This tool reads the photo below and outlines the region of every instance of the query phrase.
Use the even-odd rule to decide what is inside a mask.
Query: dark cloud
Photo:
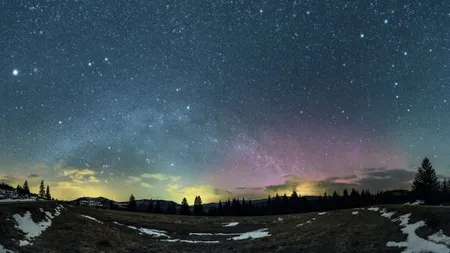
[[[239,190],[262,190],[266,188],[264,187],[237,187],[234,189]]]
[[[31,174],[27,176],[29,177],[27,178],[31,179],[35,179],[41,177],[37,174]]]
[[[382,171],[387,169],[386,168],[382,168],[383,167],[379,168],[365,168],[361,169],[363,170],[363,174],[365,172]]]
[[[264,188],[263,192],[271,194],[276,193],[283,193],[298,189],[303,190],[311,194],[321,194],[324,192],[331,193],[334,191],[341,192],[345,189],[350,189],[354,188],[359,190],[366,189],[372,191],[394,189],[410,189],[412,180],[414,179],[415,171],[403,169],[368,168],[365,168],[361,176],[351,175],[336,177],[331,177],[321,181],[301,180],[299,176],[295,175],[287,175],[285,183],[276,185],[271,185]],[[338,180],[351,180],[351,182],[335,182]]]
[[[359,178],[355,175],[346,175],[348,176],[336,177],[332,177],[325,179],[328,181],[344,180],[358,179],[356,178]]]
[[[232,196],[232,192],[227,190],[217,189],[219,188],[214,188],[213,191],[215,195],[224,197],[229,198],[233,197]]]

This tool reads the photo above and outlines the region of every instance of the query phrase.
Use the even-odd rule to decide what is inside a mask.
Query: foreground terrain
[[[340,210],[331,212],[298,214],[278,216],[248,217],[203,217],[134,213],[57,204],[56,202],[35,202],[31,203],[16,203],[0,205],[0,253],[23,252],[243,252],[401,252],[450,252],[450,238],[444,235],[450,235],[450,208],[444,207],[416,206],[402,205]]]

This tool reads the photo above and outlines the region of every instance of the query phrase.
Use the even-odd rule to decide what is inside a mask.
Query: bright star
[[[16,69],[15,68],[12,72],[13,75],[16,76],[19,74],[19,71]]]

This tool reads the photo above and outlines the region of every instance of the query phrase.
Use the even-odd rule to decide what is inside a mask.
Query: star
[[[19,72],[19,70],[17,69],[13,69],[12,73],[14,76],[18,76]]]

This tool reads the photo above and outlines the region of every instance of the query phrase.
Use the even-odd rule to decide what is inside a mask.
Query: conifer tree
[[[187,198],[183,198],[180,209],[180,215],[190,215],[190,212],[188,203],[186,199]]]
[[[29,195],[31,193],[29,187],[27,180],[25,180],[24,184],[22,188],[23,188],[23,191],[24,193]]]
[[[127,208],[128,210],[133,212],[137,210],[137,204],[135,200],[135,198],[133,194],[131,194],[129,200]]]
[[[297,213],[300,212],[300,199],[296,191],[294,189],[289,199],[290,205],[290,209],[289,211],[293,213]]]
[[[200,196],[196,196],[194,202],[194,215],[202,215],[203,213],[203,208],[202,201]]]
[[[47,200],[51,200],[51,197],[49,185],[47,185],[45,196],[46,201]]]
[[[45,192],[44,181],[42,180],[40,184],[40,187],[38,197],[42,199],[46,198],[45,197]]]
[[[435,196],[438,192],[440,187],[437,175],[428,158],[425,157],[422,162],[422,166],[418,168],[418,172],[416,174],[412,185],[412,189],[416,197],[420,198],[429,204],[433,204],[436,200]]]

